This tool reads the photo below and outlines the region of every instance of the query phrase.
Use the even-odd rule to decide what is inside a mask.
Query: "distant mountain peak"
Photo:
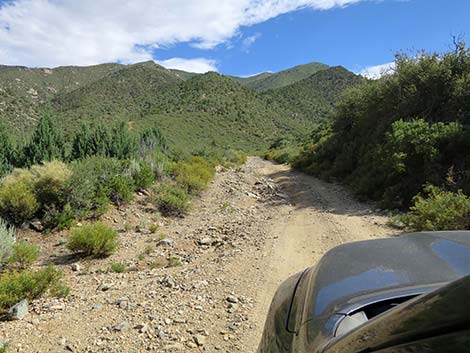
[[[239,77],[234,77],[235,80],[248,87],[261,92],[273,89],[284,87],[299,81],[308,77],[315,73],[329,68],[328,65],[316,62],[312,62],[306,64],[300,65],[274,73],[268,72],[261,73],[253,76],[241,78]]]

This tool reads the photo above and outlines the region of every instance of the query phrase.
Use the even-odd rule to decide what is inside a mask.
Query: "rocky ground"
[[[100,260],[88,260],[71,257],[64,247],[65,234],[40,235],[31,231],[21,235],[42,247],[43,258],[40,266],[54,262],[64,271],[67,284],[71,287],[71,297],[62,300],[46,298],[30,303],[29,314],[22,320],[0,323],[0,337],[9,341],[10,352],[196,352],[200,351],[241,352],[255,352],[271,297],[279,283],[289,275],[315,263],[325,251],[342,242],[395,234],[386,224],[387,218],[378,210],[374,211],[367,205],[355,202],[342,188],[293,171],[288,167],[250,157],[245,165],[235,170],[220,170],[207,191],[193,203],[191,213],[184,218],[168,219],[160,217],[146,195],[139,195],[129,208],[111,210],[104,219],[120,232],[120,250],[109,258]],[[126,264],[126,272],[116,274],[110,268],[113,263]]]

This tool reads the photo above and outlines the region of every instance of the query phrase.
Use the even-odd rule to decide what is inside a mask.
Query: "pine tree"
[[[61,135],[54,125],[51,119],[48,115],[44,115],[40,120],[29,142],[25,147],[25,161],[27,165],[37,164],[46,161],[57,159],[62,160],[64,156],[64,142]]]

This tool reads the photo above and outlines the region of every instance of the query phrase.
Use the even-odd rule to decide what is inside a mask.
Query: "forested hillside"
[[[332,112],[334,107],[345,90],[364,81],[362,77],[354,74],[342,67],[333,67],[320,71],[295,83],[281,88],[270,90],[265,93],[270,100],[279,104],[287,108],[292,115],[298,118],[319,121],[326,120]]]
[[[151,61],[132,65],[107,64],[89,67],[65,67],[54,69],[32,69],[17,67],[2,67],[0,71],[1,109],[0,121],[21,140],[28,139],[41,116],[48,114],[68,137],[85,122],[112,124],[125,121],[133,131],[157,126],[166,137],[171,148],[184,153],[202,149],[208,146],[221,149],[228,148],[257,151],[267,148],[273,140],[285,136],[295,139],[305,138],[318,121],[325,118],[331,109],[333,103],[341,92],[358,81],[357,76],[347,71],[316,63],[300,66],[274,74],[262,74],[255,78],[242,79],[220,75],[215,73],[195,74],[177,70],[168,70]],[[251,83],[269,78],[271,83],[265,87],[284,85],[288,86],[261,94],[249,87]],[[295,82],[290,89],[289,82]]]
[[[148,62],[131,65],[104,77],[86,86],[68,93],[59,94],[51,100],[50,109],[52,115],[65,122],[68,128],[73,129],[81,121],[99,121],[134,120],[145,115],[156,105],[172,94],[172,87],[182,80],[172,72],[150,61]]]

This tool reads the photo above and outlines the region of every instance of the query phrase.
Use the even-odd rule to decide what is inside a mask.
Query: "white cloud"
[[[179,58],[172,58],[167,60],[159,61],[155,61],[159,64],[169,69],[176,69],[185,71],[189,72],[200,73],[205,73],[211,71],[217,71],[216,62],[213,60],[202,58],[189,59]]]
[[[391,63],[380,64],[382,65],[371,66],[364,69],[359,72],[359,74],[368,78],[373,79],[377,79],[381,77],[386,74],[393,73],[394,69],[395,71],[396,66],[395,62],[389,62]]]
[[[152,59],[152,49],[185,42],[197,47],[207,49],[228,41],[238,33],[241,26],[248,26],[265,21],[284,13],[307,7],[322,10],[349,5],[363,0],[226,0],[216,2],[212,0],[135,0],[129,1],[107,0],[11,0],[0,6],[0,63],[33,66],[82,65],[120,61],[129,63]]]
[[[250,48],[261,36],[261,33],[256,33],[243,39],[242,44],[242,51],[249,53]]]

